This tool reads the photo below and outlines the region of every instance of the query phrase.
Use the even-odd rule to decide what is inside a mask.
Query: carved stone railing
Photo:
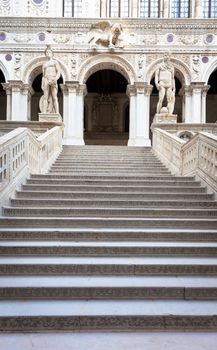
[[[203,180],[217,192],[217,136],[205,132],[201,132],[193,137],[190,141],[183,146],[182,153],[182,157],[183,161],[182,166],[182,175],[188,175],[195,174],[199,176]]]
[[[197,176],[214,190],[217,191],[217,136],[206,132],[201,132],[195,135],[190,141],[186,142],[174,135],[158,128],[153,128],[153,150],[160,160],[170,169],[173,174],[186,176],[191,175]]]
[[[12,194],[16,187],[23,180],[31,173],[46,173],[51,165],[59,154],[62,148],[62,126],[56,126],[49,130],[37,138],[31,130],[26,128],[18,128],[5,135],[0,138],[0,199],[2,203],[9,195]]]
[[[181,150],[183,145],[185,145],[185,141],[184,141],[176,136],[169,133],[163,130],[157,128],[153,128],[153,149],[155,153],[161,160],[167,168],[168,168],[175,174],[181,174],[182,170],[182,157]]]

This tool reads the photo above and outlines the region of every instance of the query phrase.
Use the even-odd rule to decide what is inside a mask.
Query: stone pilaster
[[[28,112],[27,103],[27,98],[23,97],[26,96],[25,92],[28,84],[23,84],[23,82],[19,80],[8,80],[8,89],[11,89],[11,108],[10,112],[11,115],[10,120],[17,121],[24,121],[28,120],[28,115],[27,110]],[[23,93],[24,90],[24,95]]]
[[[24,120],[30,120],[31,118],[31,98],[34,93],[34,91],[32,87],[28,84],[23,84],[21,91],[22,97],[23,114]]]
[[[183,91],[183,122],[187,123],[191,123],[192,113],[191,105],[192,95],[192,89],[190,85],[185,85]]]
[[[128,146],[134,146],[135,142],[136,128],[136,87],[133,85],[128,85],[127,88],[127,94],[129,98],[129,107],[130,105],[129,112],[129,135]]]
[[[170,5],[169,0],[161,0],[161,7],[162,15],[161,17],[165,18],[169,18],[170,16]]]
[[[12,91],[11,87],[9,83],[2,83],[3,89],[5,90],[7,98],[6,115],[6,120],[11,120],[11,116],[12,102]]]
[[[140,82],[135,82],[133,86],[128,87],[128,97],[130,94],[130,135],[128,143],[129,146],[150,146],[149,131],[149,113],[150,115],[149,108],[150,94],[152,90],[152,87],[146,83]]]
[[[204,85],[203,89],[202,90],[202,112],[201,121],[202,123],[206,123],[206,101],[207,93],[210,87],[210,85]]]
[[[202,92],[204,88],[204,82],[193,82],[191,83],[192,95],[191,116],[191,123],[201,123],[202,121]]]
[[[202,11],[203,9],[202,4],[202,0],[194,0],[194,17],[197,18],[201,18],[202,16]]]
[[[84,106],[84,96],[86,92],[86,85],[80,85],[78,81],[66,81],[61,87],[63,92],[64,104],[63,114],[63,118],[65,126],[64,131],[64,136],[63,143],[69,145],[84,145],[83,134],[83,128]]]

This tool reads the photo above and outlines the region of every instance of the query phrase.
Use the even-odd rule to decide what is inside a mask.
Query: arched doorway
[[[43,92],[41,87],[42,77],[42,73],[39,73],[34,79],[32,85],[33,90],[33,94],[31,100],[31,120],[34,121],[38,121],[38,113],[40,113],[39,104],[40,97],[42,96]],[[60,86],[63,82],[63,80],[61,76],[58,80],[58,97],[60,114],[63,115],[63,98]]]
[[[3,73],[0,69],[0,120],[6,120],[6,116],[7,100],[5,90],[3,88],[2,83],[5,83],[5,78]]]
[[[127,145],[129,134],[129,100],[126,91],[128,83],[125,77],[117,71],[110,69],[102,69],[94,73],[87,79],[86,84],[88,93],[85,98],[85,132],[84,134],[85,144],[106,144]]]
[[[210,87],[207,94],[206,113],[206,123],[215,123],[217,120],[216,109],[217,111],[217,70],[215,70],[210,76],[208,81],[208,85],[210,85]]]

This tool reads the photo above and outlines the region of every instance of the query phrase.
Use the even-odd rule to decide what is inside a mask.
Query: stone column
[[[27,110],[24,105],[23,101],[23,97],[22,93],[23,85],[22,81],[16,80],[9,80],[8,82],[12,92],[11,103],[11,120],[16,121],[26,121],[27,119]]]
[[[64,85],[61,86],[63,93],[64,100],[63,119],[65,127],[64,128],[64,133],[63,144],[68,145],[84,145],[83,134],[83,107],[84,89],[83,85],[79,85],[78,81],[66,81]]]
[[[33,93],[33,91],[32,87],[28,84],[23,84],[21,91],[22,97],[21,101],[22,105],[22,116],[24,121],[26,120],[30,120],[31,118],[31,97]]]
[[[60,84],[60,87],[62,91],[63,95],[63,122],[65,125],[65,121],[67,121],[68,115],[68,88],[66,84]]]
[[[169,0],[161,0],[161,6],[163,14],[164,15],[160,17],[166,18],[169,18],[170,16],[170,5]]]
[[[100,13],[101,11],[101,17],[104,18],[108,17],[107,14],[107,1],[105,0],[101,0],[101,8]]]
[[[149,113],[150,115],[149,109],[150,89],[150,85],[148,89],[147,87],[147,83],[135,82],[136,94],[136,123],[135,142],[134,146],[150,146],[151,144],[149,137]]]
[[[191,112],[192,114],[190,123],[201,123],[202,121],[202,93],[204,86],[205,83],[203,82],[193,82],[191,83],[192,93],[192,100]]]
[[[76,127],[77,125],[76,138],[77,136],[76,144],[84,145],[84,97],[86,96],[87,92],[86,84],[79,84],[77,88],[76,95],[77,96],[76,101]]]
[[[138,16],[139,11],[138,4],[139,3],[138,0],[131,0],[130,3],[131,7],[130,5],[130,16],[128,17],[137,18]]]
[[[134,85],[128,85],[127,88],[127,94],[129,98],[129,135],[128,146],[134,146],[135,144],[136,123],[136,89]]]
[[[206,123],[206,101],[207,93],[210,87],[210,85],[205,85],[202,90],[202,112],[201,121],[202,123]]]
[[[192,112],[191,107],[192,93],[192,89],[190,85],[186,85],[185,87],[184,85],[183,98],[184,103],[183,106],[184,107],[183,114],[183,121],[186,123],[191,123]]]
[[[202,4],[202,0],[194,0],[194,17],[197,18],[201,18],[202,16],[202,9],[203,11]]]
[[[5,90],[7,98],[6,115],[6,120],[11,120],[11,115],[12,99],[12,91],[11,87],[9,83],[2,83],[3,89]]]

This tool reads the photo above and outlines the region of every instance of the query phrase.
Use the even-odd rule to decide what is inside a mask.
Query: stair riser
[[[104,180],[113,181],[129,181],[127,180],[134,181],[142,181],[140,180],[149,181],[156,180],[161,182],[164,183],[164,181],[175,181],[173,182],[180,181],[189,182],[189,181],[194,183],[194,178],[192,177],[176,177],[171,175],[157,176],[136,176],[128,174],[126,176],[122,176],[104,175],[105,176],[97,175],[68,175],[64,173],[65,174],[52,174],[48,173],[50,174],[46,174],[42,175],[38,174],[31,175],[31,179],[41,179],[39,180],[50,179],[70,180],[89,181],[106,181]]]
[[[68,192],[49,192],[43,191],[39,192],[35,191],[27,191],[23,192],[17,192],[16,197],[19,198],[37,198],[44,199],[42,198],[50,199],[54,198],[59,200],[60,199],[67,199],[98,200],[108,199],[115,200],[143,200],[144,198],[147,200],[170,200],[195,200],[200,201],[209,200],[213,199],[211,195],[194,193],[176,193],[176,192],[168,194],[168,193],[120,193],[121,192],[113,193],[106,192],[102,193],[95,193],[91,192],[87,193],[72,192],[74,191]]]
[[[72,300],[74,299],[79,300],[83,299],[88,300],[125,300],[129,299],[134,300],[166,300],[170,299],[177,300],[217,300],[217,288],[193,288],[171,287],[138,287],[133,287],[91,287],[72,287],[74,288],[66,287],[25,287],[21,288],[17,287],[7,288],[0,288],[0,300],[42,300],[49,300],[53,299],[58,300],[64,299],[65,300]]]
[[[206,247],[202,248],[196,247],[130,247],[132,248],[126,247],[41,247],[24,247],[16,246],[14,247],[0,247],[0,256],[79,256],[110,257],[125,257],[131,256],[135,257],[139,256],[146,257],[159,256],[164,257],[173,256],[177,256],[184,257],[182,256],[203,257],[217,257],[217,247]]]
[[[79,241],[83,242],[86,241],[91,242],[98,241],[103,241],[107,242],[114,241],[142,241],[146,242],[155,241],[160,242],[171,241],[184,242],[182,241],[191,242],[217,242],[217,232],[211,232],[204,231],[203,233],[197,232],[139,232],[117,232],[113,231],[109,232],[88,232],[84,231],[78,232],[70,231],[60,231],[56,230],[48,231],[40,231],[40,229],[36,231],[24,231],[26,230],[16,231],[16,228],[12,231],[1,229],[0,232],[0,241],[6,241],[4,240],[13,241],[21,240],[30,241],[57,241],[61,240],[66,241]]]
[[[68,191],[87,192],[85,193],[92,192],[122,192],[126,193],[129,192],[142,193],[140,192],[147,193],[154,193],[161,192],[168,193],[166,192],[184,193],[188,192],[195,193],[205,193],[205,188],[201,187],[188,187],[188,189],[176,186],[172,187],[171,185],[168,192],[168,187],[159,186],[161,187],[154,186],[154,188],[146,186],[126,186],[128,187],[122,186],[115,186],[117,187],[109,186],[89,186],[57,185],[27,185],[29,184],[21,186],[24,191],[39,191],[43,190],[56,191]]]
[[[155,219],[123,219],[119,218],[109,219],[101,218],[100,220],[96,218],[57,218],[42,218],[44,217],[36,218],[12,218],[4,218],[0,220],[0,227],[4,228],[17,227],[28,228],[26,227],[37,228],[51,228],[55,229],[60,228],[84,228],[88,228],[103,229],[107,228],[112,229],[132,229],[147,228],[151,229],[156,228],[164,228],[175,229],[179,228],[186,229],[192,228],[190,229],[216,229],[217,225],[217,219],[210,220],[206,219],[166,219],[168,218],[153,220]]]
[[[37,179],[28,179],[26,183],[32,185],[39,185],[43,184],[54,185],[64,185],[85,186],[102,186],[100,187],[107,186],[162,186],[162,182],[161,180],[157,181],[124,181],[80,181],[65,179],[60,180],[42,179],[41,180]],[[193,182],[187,181],[189,182],[173,181],[164,182],[164,187],[178,186],[186,188],[191,186],[195,187],[196,186],[200,186],[200,182]]]
[[[94,216],[103,217],[127,217],[160,218],[207,218],[216,218],[217,223],[217,209],[194,209],[190,210],[182,209],[154,209],[128,209],[124,208],[121,210],[120,208],[114,209],[104,209],[96,208],[98,209],[89,208],[85,209],[77,208],[47,208],[23,208],[18,207],[14,208],[3,208],[3,212],[5,216],[28,217],[32,216],[35,217],[75,217],[86,216],[90,217]]]
[[[192,202],[188,201],[158,201],[160,200],[153,201],[149,200],[145,201],[134,200],[110,201],[109,200],[105,201],[98,201],[94,198],[91,200],[82,201],[76,200],[58,200],[58,201],[46,198],[47,199],[40,199],[36,200],[32,199],[22,199],[24,200],[12,199],[10,204],[14,207],[21,207],[25,206],[32,207],[52,207],[79,207],[77,206],[86,207],[90,207],[94,208],[95,207],[122,208],[126,207],[131,208],[181,208],[191,207],[192,209],[197,208],[217,208],[217,203],[197,201]]]
[[[203,275],[210,276],[216,276],[217,272],[217,265],[168,265],[138,265],[134,264],[132,265],[96,264],[98,265],[90,264],[81,264],[83,265],[75,264],[76,265],[70,264],[71,265],[63,264],[59,265],[55,264],[41,264],[37,264],[33,265],[29,264],[5,265],[0,265],[0,276],[8,276],[12,275],[21,276],[28,276],[32,275],[43,276],[52,276],[56,275],[61,276],[110,276],[174,276],[178,275],[187,276]]]
[[[181,330],[189,332],[194,331],[217,331],[217,316],[175,316],[171,315],[163,316],[129,316],[131,315],[123,316],[106,316],[40,316],[0,317],[0,332],[29,332],[33,333],[38,332],[55,332],[59,331],[64,332],[70,332],[74,331],[78,332],[83,331],[90,331],[99,332],[108,331],[112,332],[123,331],[162,331],[166,332],[175,331],[181,331]]]

